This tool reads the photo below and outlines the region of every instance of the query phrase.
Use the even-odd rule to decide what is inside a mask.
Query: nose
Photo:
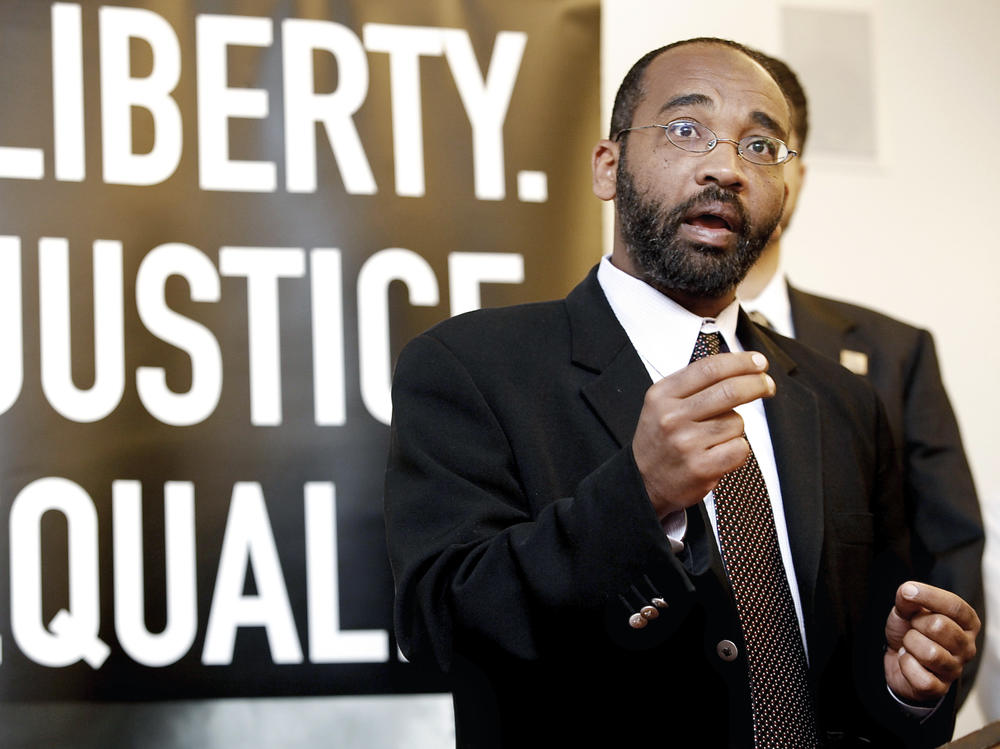
[[[698,183],[702,185],[714,184],[718,187],[740,193],[746,186],[746,176],[745,169],[747,164],[738,153],[738,142],[731,139],[719,138],[715,148],[703,155],[698,166],[697,177]]]

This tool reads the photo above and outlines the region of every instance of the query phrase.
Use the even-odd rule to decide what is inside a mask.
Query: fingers
[[[750,443],[741,434],[718,444],[705,451],[706,460],[713,466],[716,472],[721,471],[723,475],[737,469],[745,463],[751,452]],[[714,489],[720,476],[716,475],[714,480],[708,490]]]
[[[692,494],[696,502],[714,489],[723,475],[737,469],[745,463],[750,451],[749,443],[741,434],[736,437],[696,453],[689,458],[687,467],[690,473],[692,482]]]
[[[975,636],[963,629],[952,619],[940,614],[927,613],[915,616],[911,621],[912,627],[911,632],[919,635],[924,640],[933,644],[938,648],[948,653],[953,654],[964,662],[974,657],[976,651]],[[909,632],[904,637],[904,646],[916,652],[908,643],[907,638],[911,636]]]
[[[906,582],[898,588],[895,603],[887,618],[885,631],[888,647],[885,660],[886,679],[898,695],[912,699],[927,700],[940,697],[961,674],[964,666],[976,653],[975,639],[981,626],[978,615],[964,600],[951,592],[922,583]]]
[[[961,675],[965,659],[933,639],[916,629],[911,629],[904,638],[902,650],[916,661],[920,666],[933,674],[945,683],[949,684]]]
[[[739,405],[774,394],[774,381],[766,374],[767,360],[761,354],[740,352],[719,354],[697,361],[648,388],[632,443],[633,455],[651,502],[660,517],[694,504],[712,490],[724,474],[742,465],[751,451],[743,435],[743,420],[733,409]]]
[[[902,616],[895,605],[891,610],[887,618],[885,630],[886,642],[891,649],[897,650],[903,647],[903,639],[905,635],[911,627],[910,619]]]
[[[687,397],[684,402],[688,407],[688,415],[693,420],[699,421],[711,418],[727,412],[740,405],[746,404],[758,399],[772,397],[775,392],[775,382],[766,372],[747,375],[739,375],[725,379]]]
[[[960,597],[949,591],[924,583],[918,583],[910,581],[898,586],[894,609],[902,619],[907,619],[924,610],[941,614],[957,623],[964,630],[977,634],[982,624],[974,609]]]
[[[743,418],[734,411],[728,410],[721,414],[702,420],[692,420],[683,415],[674,415],[664,421],[676,421],[681,432],[678,436],[679,446],[705,450],[733,442],[729,449],[742,450],[744,461],[749,451],[740,447],[740,442],[732,441],[740,440],[744,446],[748,443],[742,438],[745,430]]]
[[[665,378],[657,385],[672,397],[685,398],[710,386],[730,378],[745,375],[759,375],[767,371],[768,362],[765,356],[758,352],[727,352],[699,359]]]
[[[884,657],[884,667],[887,684],[898,697],[917,702],[929,702],[940,698],[948,691],[951,681],[945,681],[923,666],[912,654],[904,650],[897,651],[889,650]]]
[[[773,396],[775,389],[774,381],[766,372],[768,362],[762,354],[752,353],[726,353],[713,356],[697,361],[663,379],[651,387],[647,394],[647,403],[660,403],[675,402],[678,408],[669,411],[678,418],[693,421],[703,421],[727,412],[738,406],[760,398]]]

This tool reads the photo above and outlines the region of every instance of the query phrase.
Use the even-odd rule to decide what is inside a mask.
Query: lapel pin
[[[862,352],[846,349],[840,350],[840,364],[849,370],[859,375],[867,375],[868,371],[868,355]]]

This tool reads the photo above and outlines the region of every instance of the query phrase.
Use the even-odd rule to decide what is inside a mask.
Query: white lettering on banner
[[[388,662],[389,658],[389,641],[387,632],[380,630],[341,630],[339,611],[339,586],[337,556],[337,535],[335,489],[333,483],[312,482],[305,484],[305,514],[308,598],[309,602],[309,658],[312,663]]]
[[[251,423],[256,426],[280,425],[282,418],[281,402],[280,343],[278,296],[278,278],[295,278],[305,275],[305,256],[303,250],[295,248],[256,248],[222,247],[219,253],[220,272],[225,276],[246,276],[249,337],[251,403]]]
[[[66,479],[53,477],[36,480],[25,487],[12,502],[10,513],[10,569],[18,572],[11,575],[11,625],[14,639],[21,651],[36,663],[52,667],[63,667],[84,660],[95,669],[102,665],[110,650],[98,637],[100,622],[97,523],[96,510],[90,498],[80,486]],[[49,511],[61,513],[65,518],[68,530],[69,595],[68,607],[60,610],[47,629],[43,621],[42,590],[43,571],[40,526],[42,515]]]
[[[0,178],[40,180],[44,177],[44,153],[41,149],[18,147],[0,147]]]
[[[448,261],[450,306],[451,317],[481,308],[481,284],[486,282],[519,284],[524,282],[524,260],[522,255],[510,253],[454,252],[449,254]]]
[[[192,302],[221,303],[220,275],[246,278],[250,400],[250,423],[255,426],[279,426],[282,422],[281,340],[279,305],[280,280],[306,276],[306,251],[300,248],[221,247],[218,269],[200,249],[181,243],[165,243],[151,250],[141,261],[135,278],[136,308],[140,321],[152,335],[186,353],[191,361],[191,383],[187,392],[175,392],[168,387],[165,367],[137,366],[134,381],[140,403],[152,417],[169,426],[190,426],[208,420],[219,404],[224,383],[223,356],[218,338],[209,328],[169,308],[165,294],[169,278],[179,276],[187,282]],[[51,407],[68,420],[87,424],[108,417],[121,403],[127,382],[125,370],[123,248],[119,241],[98,240],[93,243],[94,384],[87,390],[74,384],[72,365],[69,244],[65,237],[39,239],[39,305],[42,390]],[[389,289],[393,281],[406,284],[411,306],[438,306],[440,284],[428,261],[411,249],[389,248],[373,253],[358,271],[357,286],[360,398],[372,417],[387,425],[391,418],[391,372]],[[343,426],[346,422],[346,371],[341,254],[336,248],[320,248],[309,251],[314,421],[319,426]],[[0,236],[0,349],[7,353],[0,360],[0,415],[10,409],[22,394],[24,378],[21,249],[20,237]],[[481,283],[519,284],[524,282],[524,256],[514,253],[452,252],[447,260],[451,315],[479,308]]]
[[[75,482],[57,476],[33,480],[18,493],[10,508],[9,531],[11,583],[11,627],[17,647],[27,658],[44,667],[66,667],[82,661],[99,670],[113,649],[100,638],[99,538],[96,507],[87,492]],[[164,483],[166,625],[161,633],[150,633],[146,626],[143,552],[142,485],[137,481],[119,480],[112,482],[113,589],[115,634],[124,654],[145,667],[166,667],[189,654],[198,633],[194,484],[170,480]],[[264,627],[273,664],[291,664],[304,662],[283,572],[260,483],[237,481],[233,489],[205,633],[203,665],[231,665],[237,633],[242,627]],[[303,488],[306,610],[310,663],[383,663],[389,661],[389,636],[386,630],[345,630],[341,628],[335,487],[332,482],[307,482]],[[41,522],[47,512],[60,513],[67,523],[69,602],[45,626],[43,610],[44,573]],[[247,573],[252,573],[257,593],[244,594]]]
[[[502,31],[497,36],[487,76],[483,80],[477,73],[478,67],[468,34],[462,30],[446,30],[445,35],[445,52],[472,127],[475,194],[480,200],[502,200],[505,195],[504,182],[503,127],[527,39],[525,33]]]
[[[372,195],[377,192],[376,183],[352,117],[364,102],[368,92],[369,74],[364,50],[355,34],[346,27],[330,21],[287,19],[282,23],[287,188],[290,193],[316,192],[317,186],[317,150],[315,124],[322,123],[340,171],[346,191],[350,194]],[[338,74],[338,86],[333,92],[321,94],[315,92],[313,61],[314,51],[328,52],[336,59]]]
[[[244,626],[263,626],[266,631],[273,662],[281,664],[301,663],[303,659],[279,559],[260,485],[254,482],[240,482],[235,485],[223,542],[219,567],[208,620],[202,662],[207,665],[224,665],[232,662],[237,629]],[[243,595],[247,570],[252,572],[257,591],[256,595]]]
[[[94,365],[94,385],[88,389],[80,389],[73,383],[70,319],[69,245],[65,238],[41,238],[39,242],[39,306],[42,386],[49,403],[65,418],[79,422],[92,422],[104,418],[116,408],[124,394],[124,336],[122,246],[119,241],[95,240],[93,250]]]
[[[181,63],[179,43],[173,29],[166,20],[152,11],[134,8],[103,6],[99,10],[100,21],[102,144],[105,182],[135,185],[153,185],[164,181],[172,175],[179,164],[183,149],[181,112],[171,93],[180,81]],[[155,137],[151,150],[144,154],[136,154],[133,149],[132,107],[145,108],[153,117]],[[130,44],[132,39],[139,39],[149,44],[153,54],[153,68],[149,77],[133,78],[130,74]]]
[[[164,487],[166,590],[166,624],[161,634],[150,633],[146,627],[144,613],[145,609],[142,506],[141,485],[138,481],[119,480],[112,483],[115,629],[119,643],[132,659],[145,666],[160,667],[174,663],[190,650],[197,633],[197,622],[194,487],[190,482],[167,482]]]
[[[312,318],[314,409],[315,424],[322,426],[343,426],[346,422],[346,398],[344,329],[341,252],[336,249],[315,249],[310,254]]]
[[[347,26],[330,21],[292,18],[281,21],[282,94],[274,97],[283,104],[285,187],[290,194],[317,191],[317,124],[321,124],[348,195],[374,195],[379,190],[353,118],[369,95],[368,51],[389,54],[389,86],[396,195],[413,197],[425,195],[424,144],[420,58],[445,58],[471,129],[475,196],[481,200],[502,200],[506,196],[503,129],[527,43],[525,32],[498,31],[487,68],[481,71],[467,30],[369,23],[362,28],[364,42]],[[182,73],[182,40],[168,21],[153,10],[103,5],[98,10],[101,133],[104,183],[153,186],[173,177],[184,153],[184,115],[174,95]],[[270,18],[233,15],[198,14],[194,29],[198,180],[202,190],[267,193],[277,191],[277,163],[267,160],[243,160],[231,158],[229,124],[235,119],[257,121],[268,130],[268,144],[280,136],[271,119],[271,93],[266,89],[230,85],[228,51],[235,46],[269,50],[274,44],[274,22]],[[85,177],[85,31],[88,27],[79,3],[55,2],[51,8],[54,173],[57,180],[81,182]],[[38,180],[45,177],[45,150],[40,147],[0,147],[0,178]],[[331,55],[336,65],[336,88],[330,92],[316,92],[315,52]],[[135,153],[133,110],[143,110],[152,118],[151,145],[146,153]],[[151,54],[151,72],[142,78],[132,75],[132,42],[147,44]],[[543,172],[527,170],[522,173],[543,181]],[[536,189],[518,199],[536,202]]]
[[[373,417],[386,424],[391,422],[391,383],[392,375],[389,327],[388,288],[393,281],[401,281],[407,285],[410,305],[435,306],[440,302],[436,276],[427,261],[413,251],[397,248],[391,248],[372,255],[362,267],[358,279],[359,362],[362,400]],[[448,262],[450,283],[451,315],[457,315],[480,307],[480,284],[484,282],[524,283],[523,255],[511,253],[450,252]]]
[[[439,303],[438,283],[433,270],[425,259],[413,251],[401,248],[390,248],[374,254],[363,264],[358,276],[358,310],[360,383],[362,400],[371,415],[386,425],[391,422],[391,378],[392,374],[390,349],[388,292],[391,282],[403,281],[408,289],[410,305],[435,306]]]
[[[82,14],[80,7],[74,4],[54,2],[51,9],[52,37],[54,146],[55,178],[64,181],[82,181],[85,176],[84,98],[83,87]]]
[[[17,400],[20,395],[23,384],[23,366],[24,362],[21,266],[21,243],[19,237],[0,236],[0,351],[4,352],[0,366],[0,413],[6,412]]]
[[[191,360],[191,386],[187,393],[175,393],[166,385],[166,372],[163,368],[140,366],[136,372],[136,387],[141,401],[150,414],[162,422],[174,426],[187,426],[199,423],[210,416],[215,409],[221,396],[223,381],[222,355],[218,342],[212,333],[202,325],[171,310],[166,304],[165,293],[167,279],[174,274],[183,277],[189,285],[191,300],[201,302],[218,302],[220,298],[220,284],[218,275],[210,259],[194,247],[177,243],[170,243],[159,246],[147,254],[140,265],[136,279],[136,304],[140,319],[147,329],[158,338],[186,352]]]
[[[424,195],[423,134],[419,61],[420,55],[439,56],[443,53],[443,37],[440,29],[379,24],[366,24],[363,31],[365,47],[371,51],[389,53],[390,73],[390,88],[395,166],[396,193],[401,196],[418,197]]]
[[[503,125],[527,40],[526,34],[515,32],[500,32],[497,36],[488,73],[485,78],[477,74],[479,67],[467,33],[463,30],[376,24],[365,24],[364,43],[369,50],[388,53],[390,57],[390,76],[395,163],[396,191],[399,196],[424,196],[423,135],[419,57],[445,54],[471,125],[473,136],[473,160],[476,197],[482,200],[500,200],[504,198]]]
[[[228,73],[227,57],[228,47],[238,45],[268,47],[272,42],[272,25],[269,19],[218,15],[199,15],[196,20],[197,36],[197,52],[200,185],[203,190],[216,190],[273,192],[276,188],[276,168],[274,163],[231,160],[229,156],[229,119],[235,117],[266,119],[269,109],[267,90],[227,87]]]

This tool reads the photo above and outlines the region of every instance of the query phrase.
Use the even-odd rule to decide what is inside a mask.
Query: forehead
[[[645,72],[642,86],[643,96],[636,110],[634,125],[662,121],[667,117],[693,114],[700,110],[719,117],[729,117],[745,125],[767,125],[769,120],[783,136],[789,133],[790,115],[788,105],[777,84],[762,67],[738,50],[721,45],[696,43],[669,49],[651,62]]]

